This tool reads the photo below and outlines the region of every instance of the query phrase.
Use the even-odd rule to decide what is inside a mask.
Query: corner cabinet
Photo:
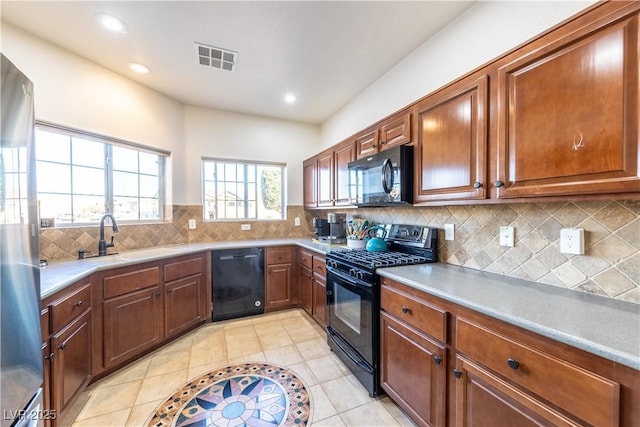
[[[355,141],[346,141],[303,162],[303,199],[305,208],[326,208],[350,205],[349,182],[348,164],[355,159]]]
[[[637,1],[622,7],[614,2],[602,6],[605,13],[608,7],[618,9],[587,21],[574,32],[567,32],[561,28],[533,44],[534,50],[512,58],[498,69],[498,175],[495,183],[498,198],[619,193],[639,192],[640,188],[639,137],[639,66],[640,34]]]
[[[167,263],[163,265],[165,301],[164,307],[165,313],[165,337],[172,337],[201,323],[209,318],[207,291],[205,284],[206,258],[203,253],[192,255],[188,255]]]
[[[465,79],[427,98],[415,106],[414,110],[417,123],[417,141],[414,155],[415,165],[414,199],[415,203],[437,200],[472,199],[485,199],[487,195],[486,174],[486,158],[488,138],[488,75],[479,75]]]

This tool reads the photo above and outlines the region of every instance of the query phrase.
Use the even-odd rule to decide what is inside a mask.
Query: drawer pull
[[[78,307],[82,306],[83,302],[84,301],[80,300],[74,304],[73,303],[73,307]]]
[[[402,312],[406,314],[410,312],[410,309],[406,306],[402,306]]]
[[[458,370],[459,369],[454,369],[453,372],[454,376],[458,379],[462,377],[462,371]]]
[[[440,365],[442,361],[442,358],[438,357],[439,356],[434,356],[433,360],[436,365]]]
[[[515,370],[519,369],[519,363],[517,360],[510,358],[507,361],[508,366],[512,369]]]

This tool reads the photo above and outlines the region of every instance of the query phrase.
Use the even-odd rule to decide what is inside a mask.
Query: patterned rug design
[[[179,389],[156,409],[147,425],[159,427],[172,426],[214,427],[253,426],[257,427],[278,426],[306,426],[310,418],[311,407],[309,394],[301,380],[286,368],[271,364],[259,363],[248,363],[230,366],[201,375]]]

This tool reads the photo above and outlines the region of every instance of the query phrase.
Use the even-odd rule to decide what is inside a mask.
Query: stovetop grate
[[[333,253],[333,258],[342,261],[349,262],[365,268],[372,269],[382,267],[417,264],[428,262],[427,258],[422,256],[393,251],[389,252],[369,252],[365,250],[353,250],[341,252]]]

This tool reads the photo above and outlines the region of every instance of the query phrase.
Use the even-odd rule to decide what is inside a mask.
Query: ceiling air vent
[[[197,49],[198,60],[199,64],[207,67],[230,71],[233,71],[236,65],[237,59],[237,52],[202,44],[196,42],[195,44]]]

